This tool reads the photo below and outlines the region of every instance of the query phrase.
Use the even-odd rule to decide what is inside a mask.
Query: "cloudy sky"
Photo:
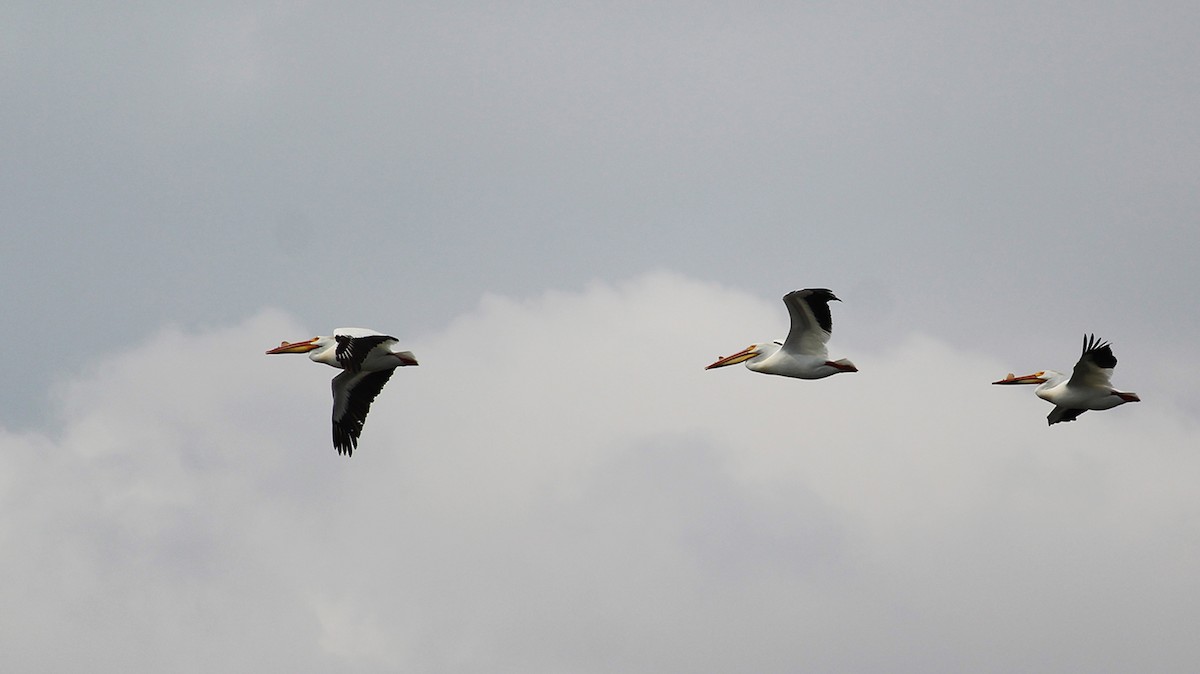
[[[0,7],[0,274],[7,345],[0,413],[0,670],[30,672],[1062,672],[1195,671],[1200,615],[1200,391],[1188,382],[1199,369],[1200,207],[1200,7],[1193,2],[928,3],[902,3],[214,3],[207,6],[12,2]],[[263,350],[349,324],[393,333],[422,363],[399,372],[378,399],[353,459],[329,447],[329,368]],[[785,291],[826,286],[838,293],[831,356],[851,358],[862,371],[813,383],[703,367],[715,357],[786,333]],[[1071,368],[1085,331],[1114,342],[1117,384],[1145,401],[1047,428],[1048,406],[1028,390],[988,386],[1004,373]]]

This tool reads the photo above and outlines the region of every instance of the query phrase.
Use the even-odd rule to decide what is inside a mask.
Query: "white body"
[[[356,447],[370,406],[397,367],[419,364],[410,351],[393,351],[397,339],[375,331],[359,328],[338,328],[332,336],[320,336],[300,342],[292,343],[285,342],[275,349],[269,350],[267,354],[294,353],[306,353],[312,361],[344,370],[333,378],[331,385],[333,398],[333,443],[338,452],[350,455]]]
[[[1073,384],[1067,375],[1054,371],[1043,371],[1047,380],[1035,389],[1035,394],[1042,399],[1064,408],[1091,410],[1107,410],[1130,401],[1125,398],[1108,384],[1096,385],[1080,383]]]
[[[804,289],[789,293],[782,298],[791,318],[791,326],[786,340],[754,344],[730,356],[720,358],[705,369],[712,369],[744,362],[748,369],[757,372],[802,379],[819,379],[843,372],[857,372],[857,368],[847,359],[831,361],[828,356],[827,343],[831,335],[832,324],[828,301],[839,301],[828,289]]]
[[[1047,417],[1049,424],[1073,421],[1085,411],[1110,409],[1128,402],[1140,402],[1140,397],[1136,393],[1116,390],[1111,383],[1111,377],[1117,361],[1109,344],[1101,342],[1092,335],[1084,338],[1083,352],[1070,376],[1050,369],[1019,377],[1010,374],[1003,379],[992,383],[1004,385],[1036,384],[1035,394],[1040,398],[1054,404],[1055,408]]]
[[[803,379],[819,379],[843,372],[854,371],[845,366],[850,362],[843,360],[835,364],[828,360],[828,355],[823,343],[817,353],[806,353],[788,350],[784,344],[773,342],[758,345],[759,355],[746,361],[747,369],[757,372]]]
[[[337,336],[353,337],[354,339],[386,337],[388,338],[373,345],[354,369],[367,372],[387,370],[406,364],[415,364],[415,358],[410,351],[394,351],[393,347],[398,344],[398,340],[368,329],[358,328],[339,328],[334,331],[334,338],[318,338],[319,347],[309,352],[309,359],[340,369],[346,369],[348,365],[337,358],[338,345]]]

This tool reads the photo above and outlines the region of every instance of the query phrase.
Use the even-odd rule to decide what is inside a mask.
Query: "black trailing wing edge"
[[[332,437],[334,446],[338,453],[351,456],[359,438],[372,403],[393,374],[394,370],[382,370],[365,375],[347,391],[346,409],[340,419],[336,418],[332,419]]]

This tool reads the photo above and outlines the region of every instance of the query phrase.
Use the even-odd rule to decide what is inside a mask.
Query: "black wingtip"
[[[353,429],[349,428],[342,424],[335,421],[333,424],[333,444],[336,451],[341,455],[352,456],[353,452],[357,444],[357,437],[353,434]]]
[[[840,298],[836,297],[832,291],[826,288],[807,288],[793,291],[787,295],[794,295],[801,298],[812,298],[819,301],[841,301]]]
[[[1112,346],[1109,342],[1105,341],[1101,338],[1097,338],[1094,334],[1084,334],[1083,343],[1083,353]]]
[[[832,317],[828,301],[841,301],[831,290],[824,288],[809,288],[790,292],[784,296],[784,302],[791,300],[802,302],[809,308],[821,329],[827,332],[832,333]]]
[[[1117,360],[1112,352],[1110,343],[1099,338],[1092,334],[1084,334],[1082,357],[1090,357],[1093,362],[1099,367],[1108,369],[1115,368]]]

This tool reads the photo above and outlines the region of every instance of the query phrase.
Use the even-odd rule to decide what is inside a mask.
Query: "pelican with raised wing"
[[[350,456],[356,447],[371,405],[397,367],[419,365],[411,351],[395,351],[392,347],[399,342],[393,337],[363,328],[337,328],[332,336],[320,336],[294,343],[284,342],[266,354],[308,353],[310,360],[344,370],[332,379],[333,404],[332,425],[333,444],[338,453]]]
[[[1135,393],[1116,390],[1111,384],[1111,377],[1117,362],[1109,343],[1103,342],[1092,335],[1084,335],[1083,351],[1070,376],[1053,370],[1046,370],[1018,377],[1010,373],[1005,378],[991,383],[997,385],[1037,384],[1034,394],[1056,406],[1047,417],[1049,424],[1074,421],[1083,413],[1089,410],[1106,410],[1130,402],[1140,402],[1140,397]]]
[[[829,301],[841,301],[827,288],[795,290],[782,297],[792,320],[786,340],[752,344],[739,352],[720,358],[705,368],[710,369],[742,363],[751,371],[803,379],[821,379],[838,373],[858,371],[854,364],[846,359],[830,360],[826,345],[831,336],[832,322]]]

